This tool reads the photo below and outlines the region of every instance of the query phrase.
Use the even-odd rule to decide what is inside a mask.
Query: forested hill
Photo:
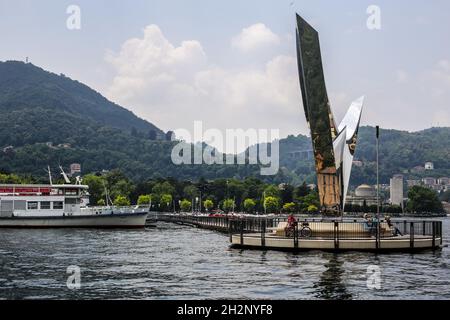
[[[139,180],[161,177],[172,177],[189,180],[224,178],[235,178],[242,179],[249,176],[259,176],[259,166],[205,165],[174,165],[171,160],[171,151],[176,142],[164,141],[164,133],[152,124],[135,116],[132,112],[109,101],[89,87],[61,75],[55,75],[33,65],[20,62],[0,62],[0,172],[8,173],[29,174],[45,179],[46,175],[43,169],[50,165],[54,166],[61,164],[67,167],[70,163],[80,163],[84,173],[120,168],[130,179]],[[394,130],[381,130],[381,183],[388,183],[392,174],[403,173],[410,178],[450,176],[450,128],[435,128],[413,133]],[[310,138],[300,135],[280,140],[280,172],[275,176],[261,177],[265,182],[276,183],[287,182],[297,184],[315,181],[313,159],[308,151],[312,149]],[[371,127],[361,128],[355,160],[360,160],[362,165],[353,167],[352,185],[375,182],[375,129]],[[416,166],[423,166],[426,161],[433,161],[437,170],[430,172],[417,172],[410,170]]]
[[[394,130],[380,130],[380,177],[382,183],[389,183],[389,179],[395,174],[404,174],[407,179],[418,179],[430,176],[437,178],[450,175],[450,128],[433,128],[422,131],[416,132],[409,132]],[[358,142],[355,158],[359,162],[353,167],[351,180],[351,184],[355,186],[363,183],[376,184],[376,140],[374,127],[360,127]],[[281,142],[281,164],[292,172],[294,177],[301,177],[312,169],[313,163],[311,156],[307,159],[303,159],[302,153],[296,156],[291,153],[300,150],[311,149],[309,139],[303,136],[291,136]],[[434,171],[414,170],[414,168],[419,166],[423,167],[427,161],[433,162],[435,167]],[[312,175],[308,179],[315,179]]]
[[[141,180],[153,177],[164,177],[171,176],[183,179],[195,179],[202,175],[209,180],[218,177],[242,177],[258,171],[257,167],[211,166],[176,166],[171,162],[171,151],[175,142],[166,141],[164,133],[154,125],[136,116],[128,110],[109,101],[98,93],[81,83],[65,76],[54,74],[28,63],[10,61],[0,63],[0,172],[8,173],[29,174],[44,179],[47,165],[56,166],[60,164],[67,166],[73,163],[80,163],[84,172],[96,172],[104,170],[120,169],[133,180]]]
[[[158,133],[163,132],[152,124],[136,116],[128,110],[109,101],[100,94],[80,82],[71,79],[63,75],[58,75],[46,71],[29,63],[9,61],[0,63],[0,109],[2,117],[2,123],[9,121],[14,123],[17,133],[28,132],[25,136],[19,135],[12,141],[5,141],[5,138],[11,138],[10,134],[0,136],[0,145],[8,144],[17,145],[39,142],[52,135],[49,130],[56,132],[63,140],[74,131],[78,131],[84,126],[82,122],[86,122],[90,125],[107,126],[129,131],[134,130],[143,134],[148,134],[151,129]],[[71,124],[71,130],[67,130],[66,124]],[[3,124],[0,130],[4,130]]]

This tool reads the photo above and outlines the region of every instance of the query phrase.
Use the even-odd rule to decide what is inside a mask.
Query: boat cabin
[[[80,212],[81,208],[86,207],[89,203],[88,185],[64,185],[0,185],[0,217],[22,217],[50,216],[55,216],[74,215]]]

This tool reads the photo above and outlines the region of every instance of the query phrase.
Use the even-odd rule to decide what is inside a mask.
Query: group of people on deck
[[[365,214],[364,215],[365,222],[364,223],[364,228],[369,231],[371,235],[376,235],[380,221],[381,220],[377,217],[372,217],[371,215]],[[402,234],[399,229],[394,226],[389,215],[384,218],[390,230],[391,229],[394,236],[402,235]]]

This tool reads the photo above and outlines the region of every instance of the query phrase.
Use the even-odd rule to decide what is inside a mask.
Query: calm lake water
[[[382,254],[354,252],[335,254],[315,251],[296,254],[271,251],[245,251],[229,248],[228,236],[209,231],[162,223],[157,228],[135,231],[75,230],[0,230],[0,299],[392,299],[450,299],[450,248],[446,247],[435,252]],[[67,266],[79,266],[81,273],[81,289],[75,290],[67,288]],[[367,283],[369,266],[379,266],[381,274],[381,289],[369,289]],[[445,239],[444,245],[449,244],[450,220],[445,218],[443,230]]]

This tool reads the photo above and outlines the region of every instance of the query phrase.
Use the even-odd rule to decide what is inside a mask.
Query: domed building
[[[355,196],[358,197],[365,197],[363,198],[370,197],[376,197],[376,191],[375,187],[367,185],[368,184],[363,184],[356,188],[355,192]]]
[[[346,204],[350,205],[354,205],[363,206],[365,201],[367,206],[377,205],[377,198],[376,187],[365,184],[362,184],[364,185],[361,185],[356,188],[354,193],[350,193],[347,197],[346,200]]]

